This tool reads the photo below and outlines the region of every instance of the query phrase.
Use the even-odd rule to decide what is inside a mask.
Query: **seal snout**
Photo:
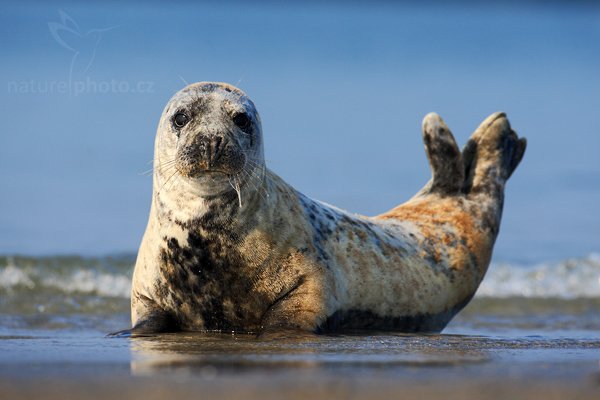
[[[242,168],[245,162],[245,155],[234,142],[225,136],[216,135],[210,136],[200,136],[193,142],[181,149],[180,156],[180,172],[184,175],[191,177],[197,176],[207,172],[221,172],[227,174],[235,173]]]

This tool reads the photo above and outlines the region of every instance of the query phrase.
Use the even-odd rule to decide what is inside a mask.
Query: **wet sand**
[[[360,399],[385,399],[396,398],[419,399],[543,399],[547,400],[560,399],[597,399],[599,394],[598,383],[578,383],[549,381],[535,382],[511,379],[477,381],[465,379],[457,381],[408,382],[403,380],[396,382],[378,379],[362,380],[352,380],[344,379],[315,382],[300,380],[281,382],[274,382],[268,378],[247,380],[235,379],[219,379],[209,382],[196,380],[187,382],[164,379],[143,380],[121,378],[123,379],[73,381],[64,379],[60,380],[41,380],[34,383],[9,381],[0,382],[0,396],[4,399],[89,399],[122,398],[146,400],[188,398],[259,399]]]
[[[600,394],[600,341],[597,337],[576,339],[535,336],[510,337],[504,336],[427,335],[355,335],[281,338],[277,340],[259,341],[248,335],[230,335],[176,334],[134,339],[107,339],[95,332],[64,333],[49,332],[39,336],[5,336],[0,339],[0,399],[125,398],[152,399],[188,397],[258,399],[404,398],[485,399],[517,398],[530,399],[597,399]]]

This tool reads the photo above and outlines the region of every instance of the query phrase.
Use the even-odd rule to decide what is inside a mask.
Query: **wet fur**
[[[484,121],[461,152],[443,121],[433,113],[424,119],[423,137],[432,172],[432,180],[410,201],[376,217],[367,217],[349,213],[302,195],[264,166],[260,120],[254,106],[242,91],[227,84],[199,83],[183,89],[167,104],[158,129],[155,153],[154,191],[149,222],[138,256],[134,274],[132,294],[132,332],[136,334],[181,330],[202,330],[271,332],[289,329],[314,332],[353,330],[440,331],[473,296],[488,267],[501,219],[504,185],[522,158],[526,141],[517,138],[503,113],[494,114]],[[223,168],[238,179],[236,187],[219,178],[198,181],[183,175],[200,167],[193,162],[203,163],[207,157],[181,145],[168,122],[175,109],[192,107],[199,122],[185,139],[189,144],[207,139],[203,136],[218,135],[234,144]],[[229,123],[223,107],[244,108],[252,113],[254,127],[251,140],[240,135]],[[160,169],[161,161],[183,152],[185,167],[171,176]]]

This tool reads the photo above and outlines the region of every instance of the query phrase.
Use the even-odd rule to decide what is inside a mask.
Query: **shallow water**
[[[448,326],[442,335],[414,335],[365,333],[354,335],[318,336],[280,338],[274,342],[260,341],[249,335],[215,334],[188,334],[166,335],[128,340],[105,339],[104,334],[129,327],[129,296],[134,255],[95,258],[75,257],[0,257],[0,329],[2,353],[0,363],[49,362],[55,363],[108,362],[124,365],[131,363],[132,371],[151,371],[180,365],[195,369],[207,364],[226,370],[237,369],[269,368],[340,365],[349,367],[470,364],[489,362],[514,351],[540,355],[574,352],[592,358],[597,357],[600,340],[600,261],[597,256],[529,266],[502,264],[493,264],[476,297]],[[570,285],[561,285],[566,276],[570,279]],[[531,290],[537,285],[545,290]]]
[[[408,383],[449,381],[455,379],[483,380],[517,376],[520,380],[536,380],[586,383],[597,378],[600,366],[600,338],[560,339],[543,336],[506,337],[502,336],[385,334],[283,337],[275,340],[259,340],[249,335],[182,333],[130,339],[110,339],[94,332],[74,332],[40,331],[34,336],[0,336],[0,376],[13,379],[57,379],[79,377],[83,379],[117,379],[128,377],[165,379],[169,382],[209,382],[226,386],[232,379],[258,383],[268,377],[271,387],[297,380],[315,385],[328,381],[377,380]]]

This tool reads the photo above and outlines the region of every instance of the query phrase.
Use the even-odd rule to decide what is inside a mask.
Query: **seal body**
[[[433,175],[431,180],[413,199],[376,217],[358,216],[304,196],[265,167],[260,119],[253,103],[241,90],[227,84],[203,82],[187,86],[170,100],[162,115],[155,142],[154,187],[149,221],[138,255],[133,278],[132,307],[132,334],[186,330],[213,330],[263,333],[290,329],[313,332],[374,329],[381,330],[439,332],[472,297],[488,268],[500,223],[505,183],[524,155],[525,140],[517,137],[503,113],[493,114],[480,125],[461,153],[445,123],[435,114],[429,114],[423,122],[423,136]]]

